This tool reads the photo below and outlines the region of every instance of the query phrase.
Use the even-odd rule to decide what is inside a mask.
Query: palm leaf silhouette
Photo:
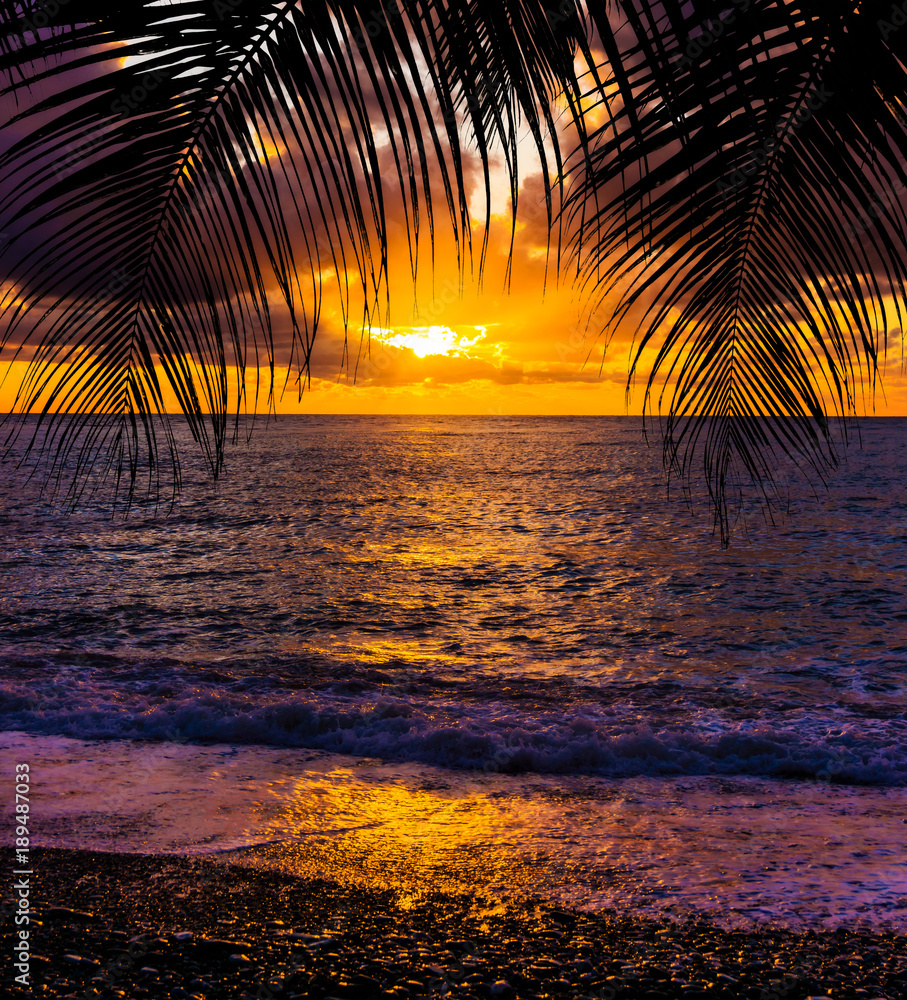
[[[485,243],[475,251],[466,199],[467,131],[488,184],[491,147],[502,148],[517,204],[519,130],[527,125],[543,165],[549,223],[559,207],[548,175],[571,178],[564,211],[584,288],[593,304],[625,287],[611,326],[638,323],[637,368],[654,348],[647,400],[661,381],[669,390],[663,441],[667,465],[689,477],[700,454],[724,539],[729,531],[728,497],[743,474],[771,492],[773,469],[784,456],[821,475],[837,457],[830,415],[851,413],[861,384],[872,379],[903,289],[902,227],[904,31],[879,29],[884,4],[751,2],[721,3],[543,3],[538,0],[452,3],[447,0],[325,0],[304,4],[250,0],[188,0],[168,4],[71,1],[65,4],[0,2],[0,76],[6,123],[0,131],[4,349],[30,361],[16,410],[34,414],[24,452],[47,456],[55,483],[69,477],[77,493],[97,471],[128,475],[130,495],[143,463],[160,484],[165,457],[178,485],[179,458],[156,370],[162,370],[217,476],[232,418],[259,401],[245,399],[245,369],[271,368],[266,405],[272,404],[278,344],[271,281],[292,324],[290,368],[304,380],[318,326],[322,267],[360,274],[365,303],[349,328],[366,326],[387,310],[388,197],[397,192],[415,275],[422,231],[434,238],[439,200],[456,239],[462,268],[484,259]],[[721,36],[687,59],[688,38],[721,18]],[[554,98],[566,94],[572,130],[554,122]],[[227,374],[236,366],[241,373],[233,400]],[[589,113],[603,109],[607,124],[595,130]]]
[[[632,367],[646,367],[646,406],[662,414],[665,465],[689,482],[700,462],[723,538],[727,542],[733,498],[754,482],[771,508],[781,498],[774,475],[783,461],[821,479],[837,461],[847,421],[877,383],[879,359],[899,335],[907,265],[903,208],[907,155],[904,109],[907,17],[884,3],[800,2],[665,3],[623,4],[625,40],[620,57],[621,78],[632,90],[615,101],[600,93],[611,120],[586,140],[573,212],[583,222],[574,248],[593,305],[621,290],[608,333],[630,324],[637,337]]]
[[[39,412],[28,447],[50,456],[57,481],[70,471],[83,486],[95,468],[130,472],[133,488],[141,460],[168,453],[177,483],[179,460],[154,363],[161,365],[215,474],[220,470],[231,408],[227,370],[271,365],[275,364],[273,308],[266,285],[275,277],[292,325],[293,366],[304,377],[319,319],[321,268],[327,263],[360,276],[367,294],[360,327],[388,306],[386,188],[399,187],[415,272],[420,228],[435,229],[433,204],[443,197],[464,267],[473,250],[458,119],[468,121],[489,182],[489,144],[501,144],[517,195],[517,128],[527,123],[544,160],[546,133],[552,132],[551,98],[572,81],[572,50],[586,38],[579,17],[560,17],[554,26],[543,3],[456,4],[323,2],[307,4],[253,0],[188,0],[171,4],[72,1],[65,5],[1,3],[5,125],[0,163],[0,210],[9,239],[4,248],[3,344],[16,358],[34,352],[18,400],[20,412]],[[246,404],[241,374],[235,413]]]

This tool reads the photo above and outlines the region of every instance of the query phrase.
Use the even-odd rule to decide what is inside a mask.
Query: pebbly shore
[[[452,996],[460,999],[607,998],[611,1000],[904,1000],[907,996],[907,936],[854,930],[797,933],[772,927],[727,931],[701,920],[661,923],[627,914],[574,912],[534,900],[501,903],[432,893],[430,886],[415,900],[390,890],[361,889],[319,880],[302,881],[281,874],[204,859],[34,849],[32,859],[29,984],[20,987],[8,963],[0,995],[71,1000],[86,998],[182,998],[361,1000],[382,997]],[[4,953],[10,956],[17,931],[7,901],[3,919]]]

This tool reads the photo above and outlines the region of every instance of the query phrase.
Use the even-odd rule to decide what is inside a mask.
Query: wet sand
[[[596,997],[625,1000],[703,1000],[804,1000],[809,997],[902,1000],[907,994],[907,935],[845,930],[797,933],[781,929],[723,930],[705,921],[661,922],[618,912],[581,913],[533,900],[495,903],[469,896],[426,892],[417,901],[398,891],[350,887],[203,859],[45,849],[32,851],[30,987],[18,988],[10,965],[3,984],[11,996],[69,998],[338,998],[445,996],[484,998]],[[16,931],[6,906],[2,931],[8,956]]]

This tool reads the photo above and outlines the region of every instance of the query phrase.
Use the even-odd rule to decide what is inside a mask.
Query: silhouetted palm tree
[[[18,397],[31,449],[49,458],[53,476],[73,475],[77,488],[101,469],[136,472],[168,454],[178,482],[178,459],[155,363],[164,371],[216,475],[232,418],[247,406],[242,389],[230,400],[230,366],[273,366],[278,352],[267,286],[276,280],[293,326],[291,367],[304,378],[318,324],[323,265],[362,275],[365,327],[388,307],[386,243],[392,205],[406,227],[415,274],[420,233],[434,238],[438,200],[449,218],[464,269],[474,257],[466,195],[470,160],[462,136],[475,148],[488,190],[490,157],[500,149],[518,203],[518,139],[529,133],[542,163],[549,223],[566,243],[591,308],[622,289],[607,335],[623,322],[636,325],[634,371],[648,359],[646,406],[663,414],[665,462],[686,476],[700,456],[725,538],[729,497],[750,478],[771,498],[773,472],[784,458],[821,477],[837,458],[835,420],[854,412],[898,326],[905,289],[905,96],[907,17],[903,4],[849,0],[681,2],[538,0],[178,0],[42,0],[0,4],[2,105],[0,180],[3,347],[32,361]]]

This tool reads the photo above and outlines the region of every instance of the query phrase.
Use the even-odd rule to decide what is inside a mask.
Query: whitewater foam
[[[9,670],[0,695],[0,728],[89,739],[124,739],[292,747],[490,772],[623,776],[734,775],[808,779],[847,784],[907,785],[907,720],[898,706],[865,714],[850,704],[831,703],[812,707],[764,702],[744,712],[737,701],[705,705],[687,695],[659,709],[655,699],[642,707],[623,690],[617,695],[603,684],[595,701],[586,686],[583,697],[555,707],[543,696],[530,703],[493,697],[487,686],[477,691],[468,684],[420,685],[431,693],[412,693],[410,684],[371,684],[363,678],[301,689],[276,674],[235,676],[224,670],[204,674],[195,669],[135,664],[124,670],[78,662],[64,669],[57,660],[52,671],[25,670],[18,680]]]

